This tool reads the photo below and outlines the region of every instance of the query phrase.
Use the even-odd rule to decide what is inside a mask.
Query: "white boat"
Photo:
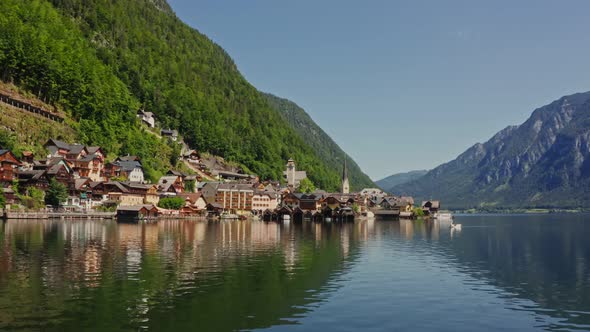
[[[290,215],[286,215],[286,214],[282,216],[283,221],[290,221],[291,219]]]
[[[332,218],[330,217],[326,217],[325,220],[325,222],[332,222]]]
[[[238,215],[234,214],[226,213],[224,213],[220,215],[220,219],[223,220],[237,220],[239,218]]]
[[[450,227],[451,227],[451,229],[459,231],[462,229],[462,225],[460,224],[458,224],[452,223]]]

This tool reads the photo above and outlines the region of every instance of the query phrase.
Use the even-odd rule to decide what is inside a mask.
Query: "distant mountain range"
[[[428,170],[418,170],[402,173],[398,173],[377,181],[375,183],[386,192],[392,192],[393,194],[392,188],[398,185],[404,184],[417,179],[423,176],[428,173]]]
[[[434,197],[441,199],[445,208],[477,208],[484,209],[507,208],[567,208],[590,207],[590,91],[563,97],[534,111],[528,120],[518,126],[510,126],[499,132],[484,144],[477,143],[453,160],[437,167],[418,179],[394,186],[390,191],[399,194],[413,195],[417,200]]]

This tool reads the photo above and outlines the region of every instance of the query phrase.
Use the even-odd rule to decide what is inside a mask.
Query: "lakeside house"
[[[47,191],[52,178],[66,185],[68,198],[64,206],[68,209],[91,209],[98,206],[139,207],[151,204],[156,207],[162,197],[181,197],[185,205],[178,211],[158,211],[166,215],[200,215],[207,211],[214,214],[223,212],[262,215],[267,220],[269,215],[279,216],[287,213],[297,218],[311,218],[319,220],[329,217],[336,217],[342,220],[357,213],[363,213],[369,208],[381,211],[394,211],[396,216],[412,218],[414,201],[412,197],[389,196],[378,188],[369,188],[357,193],[349,193],[347,170],[344,164],[341,193],[329,193],[319,190],[313,193],[294,193],[296,183],[307,176],[305,171],[296,171],[294,160],[289,160],[285,174],[291,184],[282,188],[278,182],[259,182],[257,177],[240,173],[224,172],[225,176],[233,178],[222,182],[201,182],[200,176],[187,174],[171,169],[154,184],[146,184],[140,159],[135,156],[121,156],[103,166],[104,154],[101,148],[67,143],[51,139],[45,145],[50,153],[46,160],[34,160],[32,153],[23,157],[26,163],[21,162],[9,150],[0,150],[0,178],[5,184],[4,192],[11,202],[18,198],[10,186],[16,178],[19,183],[19,188],[23,193],[31,186]],[[440,201],[424,201],[422,207],[428,215],[440,209]],[[194,183],[194,188],[186,188],[187,183]]]
[[[277,208],[279,203],[278,194],[274,189],[266,189],[266,188],[262,190],[258,189],[257,188],[254,192],[252,199],[252,210],[259,214],[260,214],[267,210],[274,210]]]
[[[67,161],[79,177],[87,177],[95,181],[100,181],[104,179],[104,159],[105,155],[100,147],[85,146],[80,144],[71,144],[53,139],[49,139],[44,146],[50,153],[48,160],[55,158],[62,158]]]
[[[436,213],[440,210],[440,201],[436,200],[429,200],[427,201],[423,201],[421,205],[422,209],[423,210],[425,215],[430,215]]]
[[[162,195],[169,196],[176,196],[176,195],[184,192],[184,181],[182,175],[167,175],[160,178],[158,182],[158,190]]]
[[[159,215],[159,211],[157,207],[152,204],[145,205],[141,205],[125,206],[118,207],[116,215],[118,221],[126,222],[135,222],[145,218],[154,218]]]
[[[217,186],[215,198],[215,202],[221,205],[225,211],[233,213],[242,213],[252,210],[252,201],[254,194],[254,188],[250,184],[232,183],[222,183]]]
[[[17,167],[21,166],[22,164],[11,151],[4,149],[0,150],[0,182],[7,184],[12,183],[16,176],[15,177]]]
[[[142,183],[145,181],[143,167],[140,161],[133,160],[114,160],[116,161],[106,164],[104,172],[105,178],[110,179],[114,177],[121,178],[124,180],[132,182]]]

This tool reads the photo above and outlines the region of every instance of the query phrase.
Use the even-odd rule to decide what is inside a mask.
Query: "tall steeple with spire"
[[[349,180],[348,178],[347,159],[345,155],[344,160],[344,164],[342,176],[342,193],[345,194],[349,194],[350,190]]]

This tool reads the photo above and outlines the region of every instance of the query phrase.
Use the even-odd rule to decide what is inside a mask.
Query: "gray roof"
[[[178,132],[177,130],[167,129],[162,129],[161,131],[161,135],[174,136],[178,136]]]
[[[142,166],[140,162],[136,161],[117,161],[112,164],[114,164],[121,167],[121,170],[125,172],[130,172],[134,170],[136,168],[142,168]]]
[[[119,210],[124,211],[139,211],[145,208],[149,210],[150,210],[156,207],[152,204],[148,204],[150,205],[143,205],[125,206],[120,206],[116,209],[119,211]]]
[[[84,162],[88,162],[92,161],[98,157],[98,155],[94,154],[90,154],[80,159],[80,161]]]
[[[94,154],[100,150],[100,147],[96,146],[90,146],[86,147],[86,148],[89,154]]]
[[[135,161],[140,162],[140,158],[137,156],[128,155],[126,156],[121,156],[117,157],[116,161]]]

